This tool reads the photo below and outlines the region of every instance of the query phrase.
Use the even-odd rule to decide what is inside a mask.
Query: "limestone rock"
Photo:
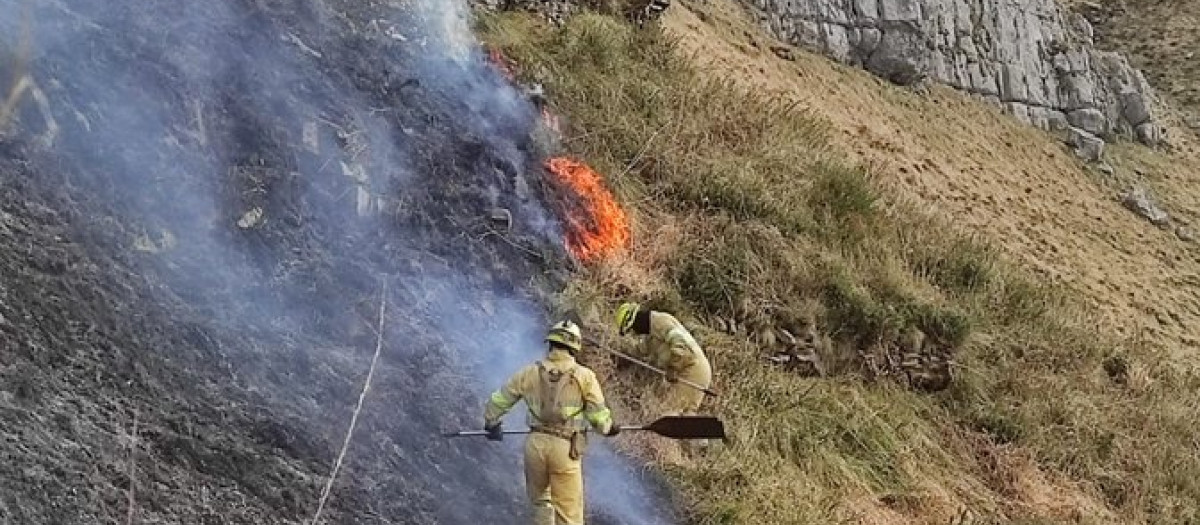
[[[1003,110],[1008,114],[1026,123],[1032,123],[1032,117],[1029,110],[1029,107],[1024,104],[1016,102],[1010,102],[1004,104]]]
[[[1003,0],[742,0],[760,13],[762,22],[783,41],[819,50],[836,60],[864,68],[885,79],[901,85],[913,85],[926,78],[981,96],[983,100],[1003,107],[1015,117],[1047,130],[1064,130],[1070,125],[1101,137],[1114,134],[1150,143],[1158,141],[1154,126],[1141,127],[1154,121],[1151,89],[1142,74],[1121,55],[1095,49],[1093,25],[1083,16],[1065,11],[1055,0],[1029,0],[1018,2]]]
[[[1175,230],[1176,236],[1181,240],[1187,242],[1194,242],[1196,239],[1196,233],[1192,228],[1184,226],[1178,226]]]
[[[1168,225],[1170,221],[1169,213],[1162,209],[1154,198],[1145,188],[1139,187],[1133,187],[1121,196],[1121,202],[1128,209],[1149,221],[1156,226],[1164,227]]]
[[[1047,126],[1045,129],[1052,131],[1064,131],[1069,129],[1069,122],[1064,112],[1051,110],[1046,112],[1047,122]]]
[[[1138,126],[1135,130],[1135,137],[1139,142],[1148,146],[1157,146],[1163,143],[1162,128],[1153,122],[1147,122]]]
[[[1084,15],[1077,13],[1073,13],[1068,16],[1067,21],[1070,27],[1074,32],[1082,37],[1085,42],[1089,45],[1093,44],[1094,40],[1094,30],[1092,25]]]
[[[866,27],[859,30],[857,43],[854,50],[863,57],[869,57],[878,48],[882,38],[882,34],[880,30],[872,27]]]
[[[1142,93],[1134,92],[1126,92],[1121,95],[1123,116],[1130,125],[1137,127],[1142,125],[1151,121],[1151,115],[1148,106],[1148,102]]]
[[[877,75],[899,85],[912,85],[925,78],[926,74],[923,62],[923,56],[926,51],[918,35],[904,31],[890,31],[883,33],[879,46],[867,61],[866,66],[868,70]]]
[[[1107,117],[1097,109],[1091,108],[1086,108],[1073,111],[1067,115],[1068,121],[1071,125],[1094,135],[1099,136],[1106,134],[1109,130],[1109,126]]]
[[[1100,160],[1103,155],[1105,143],[1102,139],[1082,129],[1074,127],[1068,128],[1069,136],[1068,143],[1073,147],[1077,156],[1090,162],[1095,162]]]

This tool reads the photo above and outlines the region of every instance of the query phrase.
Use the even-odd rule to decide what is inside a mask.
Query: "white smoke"
[[[167,282],[162,302],[183,301],[210,317],[211,325],[287,339],[297,333],[332,349],[345,344],[337,322],[357,294],[374,293],[379,274],[401,275],[396,286],[420,301],[396,308],[383,373],[406,374],[391,391],[385,377],[377,395],[415,390],[430,347],[407,330],[428,329],[449,343],[455,373],[468,374],[473,403],[454,406],[458,421],[480,422],[484,397],[516,369],[544,354],[542,305],[484,279],[452,261],[442,270],[403,267],[447,245],[461,253],[480,241],[445,224],[444,209],[422,197],[479,193],[483,205],[512,207],[515,231],[551,247],[562,245],[557,222],[531,191],[539,169],[527,143],[538,113],[519,91],[487,65],[471,30],[470,10],[463,0],[368,2],[332,0],[292,3],[275,0],[216,0],[208,2],[135,3],[58,0],[34,4],[32,75],[48,97],[53,118],[64,128],[55,141],[37,153],[47,165],[60,166],[71,191],[139,224],[140,238],[117,239],[114,246]],[[400,474],[438,500],[478,498],[478,508],[443,508],[442,523],[473,523],[495,518],[485,508],[525,508],[517,439],[502,447],[463,444],[458,457],[438,448],[436,430],[457,419],[436,420],[422,403],[455,403],[454,386],[431,382],[400,406],[367,407],[363,424],[378,431],[357,437],[359,462],[396,451],[418,457],[412,447],[427,447],[443,455],[434,469],[413,458]],[[594,447],[586,471],[590,507],[623,524],[666,524],[669,515],[631,465],[602,443]],[[296,356],[275,354],[228,363],[279,404],[318,407],[305,413],[339,423],[348,399],[330,399],[314,385],[266,381]],[[20,34],[20,0],[0,0],[0,35]],[[359,358],[351,351],[306,349],[336,363]],[[23,118],[17,136],[37,134],[38,121]],[[396,505],[378,488],[373,502]],[[511,470],[476,473],[480,465]],[[481,314],[481,296],[492,302]],[[0,46],[16,45],[5,36]]]
[[[429,1],[415,2],[419,17],[427,22],[433,29],[430,36],[434,39],[432,44],[440,46],[446,58],[461,63],[466,63],[474,58],[478,43],[474,37],[471,27],[471,18],[469,8],[463,0],[452,0],[443,2]]]

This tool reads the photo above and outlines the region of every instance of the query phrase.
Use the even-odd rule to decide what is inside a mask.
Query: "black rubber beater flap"
[[[666,437],[676,439],[725,439],[725,431],[723,423],[720,419],[712,416],[665,416],[648,425],[640,427],[622,427],[622,431],[631,430],[647,430]]]

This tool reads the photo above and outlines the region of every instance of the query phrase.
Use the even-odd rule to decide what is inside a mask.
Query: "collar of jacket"
[[[566,365],[575,363],[575,359],[568,351],[559,349],[553,349],[548,353],[547,360],[558,365]]]

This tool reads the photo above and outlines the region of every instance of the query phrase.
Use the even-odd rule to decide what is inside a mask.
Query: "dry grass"
[[[1024,274],[986,243],[952,233],[953,229],[883,190],[872,171],[845,162],[829,140],[830,126],[805,108],[708,78],[656,30],[637,32],[612,18],[583,14],[561,29],[545,28],[522,14],[482,19],[482,34],[519,62],[523,79],[545,83],[556,109],[570,119],[566,147],[606,173],[633,218],[636,241],[629,256],[591,267],[564,295],[601,344],[627,345],[609,333],[608,316],[616,302],[630,297],[668,308],[690,324],[714,361],[721,399],[708,408],[727,420],[733,441],[703,459],[680,459],[669,444],[642,438],[622,438],[633,452],[664,467],[689,498],[694,523],[947,523],[963,507],[971,508],[978,522],[1187,523],[1200,517],[1200,449],[1190,430],[1200,413],[1199,378],[1161,364],[1139,341],[1111,339],[1070,293]],[[710,317],[747,317],[781,325],[813,314],[836,343],[824,352],[837,374],[808,380],[764,365],[761,348],[703,325]],[[958,379],[948,392],[918,395],[890,381],[867,381],[856,354],[893,344],[901,332],[915,326],[958,350]],[[626,414],[653,412],[652,378],[596,362]]]
[[[1097,183],[1110,176],[1085,166],[1054,138],[946,86],[933,86],[921,94],[893,86],[853,68],[843,67],[812,53],[794,52],[791,60],[782,60],[770,51],[775,41],[764,37],[733,0],[711,0],[701,5],[689,2],[669,11],[663,25],[691,63],[708,75],[729,78],[743,88],[800,101],[833,125],[832,141],[847,158],[868,167],[889,198],[909,198],[919,209],[938,214],[956,231],[984,237],[1027,270],[1063,286],[1122,337],[1139,337],[1158,347],[1171,348],[1189,360],[1200,351],[1200,339],[1190,327],[1200,324],[1200,309],[1191,284],[1200,271],[1193,245],[1179,241],[1171,230],[1161,230],[1127,212],[1115,197],[1119,188]],[[1195,202],[1195,173],[1200,172],[1200,161],[1187,153],[1196,149],[1184,133],[1172,133],[1172,153],[1146,152],[1159,161],[1143,168],[1147,179],[1171,179],[1156,189],[1162,197]],[[1196,218],[1195,207],[1170,206],[1170,212]],[[1128,175],[1129,168],[1112,158],[1118,176]],[[1117,156],[1125,150],[1114,146],[1108,149]]]
[[[138,413],[135,409],[133,416],[131,428],[129,435],[128,466],[127,473],[129,480],[127,494],[127,508],[125,525],[133,525],[136,513],[136,501],[135,497],[136,481],[136,466],[138,446]]]

